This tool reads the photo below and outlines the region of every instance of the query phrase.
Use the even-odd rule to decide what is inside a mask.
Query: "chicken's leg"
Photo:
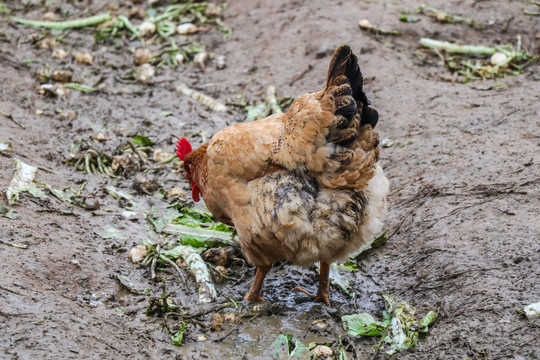
[[[320,266],[320,276],[317,295],[312,295],[307,291],[299,287],[295,287],[293,290],[299,291],[311,296],[315,302],[322,302],[328,306],[330,306],[329,295],[329,276],[330,264],[321,261]]]
[[[272,266],[271,265],[267,266],[258,266],[257,269],[256,274],[250,289],[244,300],[255,302],[266,301],[261,298],[260,294],[262,289],[262,284],[265,277],[268,272]]]

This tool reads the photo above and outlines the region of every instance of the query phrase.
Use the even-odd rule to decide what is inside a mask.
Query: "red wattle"
[[[199,202],[200,200],[200,196],[199,196],[201,193],[200,189],[196,186],[198,185],[193,184],[192,193],[192,197],[195,202]]]

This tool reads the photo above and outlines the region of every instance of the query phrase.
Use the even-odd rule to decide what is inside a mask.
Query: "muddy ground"
[[[16,220],[0,217],[0,238],[5,242],[28,245],[25,250],[0,243],[0,359],[149,359],[271,359],[268,349],[279,333],[290,334],[305,343],[330,344],[335,350],[340,336],[350,358],[386,358],[384,352],[374,353],[378,339],[346,336],[339,316],[361,311],[379,315],[384,306],[379,292],[386,291],[410,302],[423,314],[440,306],[440,318],[415,348],[396,354],[398,359],[540,359],[540,320],[521,317],[516,310],[540,300],[540,117],[540,66],[533,63],[522,75],[460,85],[438,60],[422,63],[414,54],[422,37],[476,44],[514,44],[519,33],[530,54],[539,54],[540,17],[523,14],[524,1],[431,1],[430,6],[486,24],[482,29],[461,24],[443,24],[421,14],[419,23],[399,23],[400,10],[418,8],[420,1],[231,1],[224,13],[224,23],[233,29],[231,38],[224,40],[216,26],[210,25],[208,31],[191,36],[211,52],[226,57],[227,68],[218,71],[215,60],[209,60],[205,72],[190,64],[174,69],[165,66],[146,84],[125,76],[133,70],[132,52],[142,44],[125,36],[114,43],[95,41],[93,28],[51,33],[63,39],[56,45],[69,53],[65,60],[51,58],[52,51],[38,42],[48,31],[13,24],[4,11],[0,25],[0,139],[11,143],[13,150],[0,155],[0,188],[4,193],[15,171],[14,157],[39,168],[36,178],[58,188],[87,186],[83,192],[93,209],[67,204],[51,196],[44,200],[23,193],[18,205],[10,206],[20,217]],[[160,148],[172,152],[177,138],[186,135],[198,144],[226,125],[245,120],[244,110],[231,104],[243,94],[247,100],[262,99],[268,85],[275,85],[279,97],[294,97],[322,87],[332,48],[347,42],[359,56],[368,96],[381,115],[378,127],[382,139],[390,139],[395,145],[382,149],[381,162],[391,183],[388,220],[389,242],[358,260],[360,271],[345,275],[353,282],[353,299],[332,287],[332,308],[309,302],[305,295],[291,291],[295,285],[315,289],[317,278],[316,271],[280,264],[267,276],[265,297],[272,303],[270,310],[223,325],[223,331],[206,328],[212,312],[190,323],[183,346],[174,346],[161,318],[144,314],[152,298],[161,296],[164,282],[171,299],[193,312],[198,310],[195,281],[187,274],[186,286],[170,273],[158,271],[158,281],[151,281],[148,268],[131,263],[126,252],[150,236],[147,222],[141,212],[127,219],[122,214],[127,204],[110,196],[104,187],[113,186],[131,195],[148,209],[166,207],[169,201],[133,190],[135,172],[118,179],[78,171],[65,160],[81,140],[110,153],[136,135],[148,136]],[[40,20],[48,10],[62,19],[83,17],[106,11],[125,16],[133,5],[130,1],[36,1],[1,1],[16,16]],[[38,71],[46,68],[71,70],[80,82],[98,87],[98,91],[87,94],[73,90],[64,99],[39,93]],[[231,278],[216,285],[220,303],[230,304],[218,313],[253,311],[246,303],[235,309],[225,296],[241,301],[255,270],[238,262],[230,265]],[[178,163],[158,168],[151,160],[145,165],[163,193],[178,185],[190,193]],[[229,104],[230,111],[220,114],[174,90],[180,82]],[[400,31],[402,36],[384,36],[360,31],[356,22],[365,17],[378,26]],[[124,274],[147,295],[133,294],[120,285],[113,275]],[[92,65],[74,62],[72,53],[84,50],[95,55]],[[321,319],[331,324],[325,332],[309,331],[311,322]],[[158,42],[147,46],[155,51],[162,45]],[[103,133],[105,141],[94,140],[97,133]],[[493,84],[503,84],[487,91],[482,90]]]

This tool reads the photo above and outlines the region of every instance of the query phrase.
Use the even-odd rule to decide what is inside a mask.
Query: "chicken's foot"
[[[320,262],[320,276],[318,290],[317,294],[315,295],[310,294],[307,290],[296,286],[293,290],[305,293],[306,294],[313,298],[315,302],[322,302],[328,306],[330,306],[329,295],[329,275],[330,265],[324,262]]]
[[[272,266],[271,265],[267,266],[258,266],[257,269],[256,274],[250,289],[248,293],[245,297],[244,300],[255,302],[267,301],[260,297],[262,288],[262,284],[265,277],[268,272]]]

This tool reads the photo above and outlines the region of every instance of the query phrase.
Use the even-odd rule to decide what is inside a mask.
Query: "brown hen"
[[[329,305],[329,266],[333,261],[345,259],[380,231],[385,212],[388,183],[379,164],[378,134],[373,130],[378,120],[378,113],[370,107],[363,89],[363,78],[355,56],[347,45],[342,45],[334,54],[329,67],[326,85],[323,90],[298,97],[286,113],[273,115],[261,120],[233,125],[215,134],[210,142],[193,151],[186,139],[180,139],[177,154],[184,162],[187,177],[192,185],[194,200],[198,201],[201,193],[209,210],[221,221],[236,226],[242,251],[248,262],[257,266],[257,272],[246,300],[261,301],[262,281],[274,262],[284,260],[304,267],[320,261],[320,278],[318,291],[314,298]]]

